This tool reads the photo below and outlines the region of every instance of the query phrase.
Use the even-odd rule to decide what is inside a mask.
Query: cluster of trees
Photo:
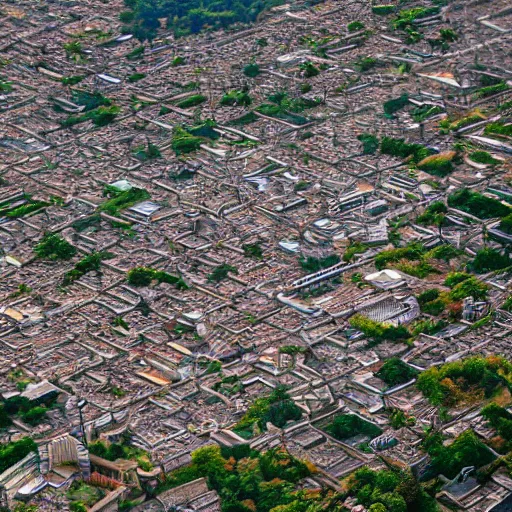
[[[232,90],[224,94],[219,103],[224,106],[248,106],[252,103],[252,99],[247,91]]]
[[[249,407],[244,415],[233,429],[236,433],[245,438],[250,438],[255,431],[264,431],[268,422],[280,428],[284,427],[289,421],[298,421],[302,416],[302,411],[294,402],[286,392],[286,388],[282,386],[278,386],[269,396],[256,399]]]
[[[247,23],[255,21],[257,17],[263,10],[282,3],[282,0],[225,0],[221,1],[207,0],[125,0],[125,4],[130,9],[121,13],[119,18],[127,25],[125,31],[131,32],[141,41],[154,38],[160,25],[160,18],[166,18],[168,26],[173,28],[175,36],[183,36],[193,33],[197,33],[206,28],[215,29],[225,28],[235,23]]]
[[[457,437],[450,445],[446,446],[443,443],[443,437],[437,432],[430,433],[423,445],[432,459],[425,472],[422,476],[423,481],[441,474],[451,479],[457,476],[463,467],[474,466],[479,468],[492,462],[495,458],[491,451],[478,438],[472,430],[466,430]]]
[[[386,361],[375,375],[386,383],[390,387],[396,386],[410,381],[418,375],[418,371],[408,365],[398,358],[391,358]]]
[[[314,273],[326,268],[328,268],[340,262],[340,257],[336,254],[332,254],[322,258],[318,258],[310,256],[306,258],[302,255],[299,259],[299,263],[303,270],[309,273]]]
[[[445,244],[428,251],[420,243],[414,242],[405,247],[388,250],[383,251],[376,256],[375,261],[376,267],[380,270],[392,263],[397,269],[414,276],[422,278],[426,277],[430,273],[437,272],[436,268],[431,264],[433,259],[449,261],[460,253],[449,244]]]
[[[448,295],[449,300],[454,301],[460,301],[467,297],[472,297],[476,300],[485,300],[487,297],[489,287],[483,282],[473,275],[463,272],[453,272],[448,274],[445,280],[445,285],[451,288],[451,289]]]
[[[177,155],[186,154],[198,150],[203,143],[208,139],[214,140],[218,139],[220,135],[215,129],[217,123],[211,119],[207,119],[199,124],[192,126],[176,126],[173,131],[171,144],[173,149]]]
[[[46,412],[54,405],[56,398],[56,394],[51,394],[46,399],[39,401],[30,401],[27,397],[17,396],[13,397],[5,401],[0,407],[0,427],[4,426],[5,427],[11,425],[11,417],[17,415],[26,423],[34,426],[38,424],[46,417]]]
[[[53,260],[70,260],[76,253],[76,248],[61,236],[57,234],[46,234],[43,238],[34,248],[34,252],[41,258]]]
[[[452,317],[458,317],[461,311],[461,301],[467,297],[472,297],[477,301],[486,299],[488,292],[488,285],[472,275],[465,272],[452,272],[447,275],[444,284],[452,289],[449,292],[441,291],[435,288],[425,290],[417,296],[422,312],[435,316],[440,314],[447,309]]]
[[[448,210],[447,206],[441,201],[435,201],[429,205],[423,213],[417,217],[416,222],[422,225],[433,225],[440,226],[444,223],[445,216]]]
[[[359,314],[357,314],[350,318],[349,322],[352,327],[364,333],[365,336],[377,342],[385,340],[396,341],[407,341],[411,336],[411,334],[405,326],[401,325],[395,326],[391,324],[377,322]]]
[[[481,219],[486,219],[506,216],[512,212],[510,208],[494,198],[488,197],[478,192],[467,189],[461,189],[456,191],[448,196],[448,206],[458,209]]]
[[[68,117],[61,122],[62,127],[68,127],[90,120],[97,126],[104,126],[112,122],[120,112],[120,108],[114,104],[110,99],[98,92],[92,93],[85,91],[72,91],[72,101],[75,103],[84,107],[84,113],[77,115],[73,115]]]
[[[174,284],[177,289],[182,290],[188,289],[188,286],[182,278],[168,273],[164,271],[160,271],[149,267],[144,267],[136,267],[128,271],[127,278],[129,283],[134,286],[149,286],[153,280],[158,281],[158,283]]]
[[[456,151],[448,151],[443,153],[428,156],[422,160],[417,164],[418,168],[432,175],[440,177],[445,177],[453,171],[453,161],[456,156]]]
[[[134,205],[139,202],[149,199],[150,195],[146,190],[135,187],[123,191],[111,186],[107,186],[104,191],[104,195],[109,197],[106,201],[99,205],[98,211],[102,211],[114,216],[118,216],[119,212]]]
[[[389,116],[393,116],[397,112],[402,109],[409,104],[409,97],[406,92],[399,97],[388,100],[383,105],[384,112]]]
[[[363,133],[358,135],[357,139],[362,143],[363,149],[363,154],[367,155],[370,154],[374,154],[378,150],[379,146],[379,141],[378,137],[373,134],[367,133]]]
[[[398,139],[390,137],[382,137],[380,149],[382,154],[385,154],[405,159],[405,158],[409,158],[414,162],[419,162],[430,155],[430,150],[421,144],[411,143],[406,143],[404,139]]]
[[[355,414],[341,414],[334,419],[326,428],[326,431],[335,438],[339,440],[345,440],[360,435],[367,436],[372,439],[380,435],[383,431],[378,427]]]
[[[222,500],[224,512],[281,512],[294,511],[305,512],[306,508],[295,508],[295,503],[300,501],[304,505],[313,506],[323,499],[319,493],[311,493],[296,490],[296,484],[314,471],[314,467],[293,457],[283,448],[275,448],[262,453],[253,450],[247,445],[239,445],[232,448],[221,448],[217,446],[207,446],[200,448],[192,453],[192,463],[167,475],[156,492],[178,486],[201,477],[206,478],[210,487],[218,492]],[[317,508],[307,509],[313,511]]]
[[[101,261],[113,258],[114,254],[104,251],[99,251],[97,252],[93,252],[80,260],[71,271],[69,271],[64,275],[63,285],[66,286],[72,283],[87,273],[93,271],[99,271],[100,269]]]
[[[215,267],[211,274],[209,274],[208,279],[209,282],[217,283],[227,278],[229,273],[238,274],[237,268],[231,265],[225,263]]]
[[[481,414],[492,426],[503,440],[505,444],[504,448],[509,449],[512,438],[512,414],[502,407],[495,403],[490,403],[482,409]]]
[[[363,466],[345,480],[349,495],[356,497],[359,504],[363,505],[370,512],[414,512],[418,511],[429,512],[436,512],[438,508],[435,500],[424,492],[418,482],[409,471],[394,469],[375,471]]]
[[[432,367],[420,374],[416,384],[418,388],[433,405],[452,406],[462,402],[473,402],[490,397],[504,387],[509,388],[512,381],[512,364],[502,357],[490,356],[486,358],[478,357],[472,357],[459,361],[448,363],[441,366]]]
[[[148,454],[142,449],[129,445],[129,434],[126,437],[121,439],[121,442],[117,443],[111,443],[107,444],[101,441],[97,441],[89,444],[88,447],[90,453],[97,456],[110,461],[115,461],[119,459],[135,460],[144,471],[149,471],[153,469],[153,466],[150,461]]]
[[[475,257],[469,266],[475,273],[481,274],[506,268],[512,265],[512,261],[508,253],[503,254],[498,250],[486,247],[486,248],[481,249],[476,253]]]
[[[0,445],[0,473],[1,473],[21,460],[31,452],[37,452],[37,445],[30,437],[25,437],[19,440]]]

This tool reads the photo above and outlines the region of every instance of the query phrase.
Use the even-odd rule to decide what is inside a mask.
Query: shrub
[[[398,358],[392,358],[387,360],[375,375],[386,383],[390,387],[406,383],[413,379],[418,375],[418,371],[408,365]]]
[[[150,195],[146,190],[135,187],[125,191],[120,191],[111,187],[107,187],[104,192],[112,196],[103,203],[98,206],[98,211],[103,211],[113,216],[118,216],[119,212],[132,206],[142,201],[149,199]]]
[[[224,106],[235,106],[233,105],[247,106],[251,104],[252,100],[248,93],[241,91],[234,90],[225,94],[221,99],[220,104]]]
[[[66,273],[64,277],[63,285],[67,286],[87,273],[91,271],[99,271],[102,260],[114,258],[114,254],[104,251],[94,252],[84,257],[76,264],[74,269]]]
[[[31,452],[37,452],[38,449],[36,444],[30,437],[25,437],[16,441],[3,444],[0,444],[0,473],[2,473],[25,457]]]
[[[177,102],[176,105],[179,108],[185,109],[197,106],[203,103],[207,100],[207,97],[201,94],[195,94]]]
[[[251,63],[246,65],[243,69],[244,76],[245,75],[249,77],[254,78],[260,74],[260,70],[259,65],[254,62]]]
[[[354,414],[343,414],[338,416],[326,427],[326,431],[335,438],[339,440],[344,440],[359,435],[365,435],[373,438],[378,436],[383,432],[380,428],[366,421]]]
[[[425,251],[422,245],[417,243],[410,243],[407,247],[381,251],[375,258],[375,265],[378,270],[382,270],[390,263],[396,263],[403,259],[415,261],[419,261],[423,258]]]
[[[47,408],[42,406],[36,406],[27,411],[20,414],[21,418],[24,422],[28,423],[33,426],[39,424],[42,419],[46,416]]]
[[[436,105],[431,105],[426,104],[415,108],[409,113],[415,122],[421,123],[428,118],[444,111],[442,108]]]
[[[361,57],[354,63],[356,67],[357,68],[358,68],[360,72],[365,72],[373,68],[377,65],[377,59],[373,57],[367,57],[369,56],[365,57]]]
[[[502,218],[498,228],[501,231],[508,234],[512,234],[512,213]]]
[[[372,6],[372,12],[377,15],[386,15],[390,14],[394,12],[396,8],[395,5],[390,4],[388,5],[376,5]]]
[[[128,81],[134,83],[132,82],[136,82],[146,77],[146,74],[144,73],[134,73],[128,77]]]
[[[418,295],[417,299],[420,305],[423,305],[427,303],[435,300],[439,298],[440,294],[440,290],[434,288],[433,289],[429,289],[422,292]]]
[[[381,153],[403,158],[411,157],[414,162],[418,162],[429,156],[430,152],[427,148],[420,144],[407,144],[404,139],[396,139],[388,137],[384,137],[381,141]]]
[[[300,86],[300,92],[303,94],[305,94],[311,91],[312,89],[312,85],[308,83],[302,83]]]
[[[62,77],[61,82],[65,85],[71,85],[69,86],[75,85],[81,82],[85,77],[86,76],[80,75],[75,75],[77,76]]]
[[[393,23],[393,27],[396,29],[405,29],[408,27],[410,27],[415,20],[433,15],[438,13],[440,8],[436,6],[437,7],[417,7],[405,10],[401,10],[396,18]]]
[[[502,357],[490,356],[485,358],[479,357],[472,357],[438,366],[431,367],[420,374],[417,381],[417,387],[432,404],[448,406],[463,402],[472,402],[491,397],[501,387],[509,385],[510,375],[512,371],[512,365]]]
[[[400,110],[409,104],[409,97],[407,93],[403,93],[400,97],[388,100],[383,105],[384,112],[389,115],[393,115]]]
[[[448,274],[445,280],[444,284],[449,287],[452,288],[456,285],[472,277],[471,274],[469,274],[465,272],[453,272]]]
[[[500,83],[482,88],[475,92],[475,98],[484,98],[506,91],[510,88],[506,82],[500,82]]]
[[[449,298],[453,301],[460,301],[467,297],[472,297],[476,300],[484,300],[487,298],[488,290],[488,285],[473,276],[455,285],[449,293]]]
[[[120,108],[114,105],[108,106],[100,106],[93,110],[88,111],[84,114],[76,116],[70,116],[60,123],[64,127],[69,127],[89,120],[93,122],[94,125],[99,127],[104,126],[112,122],[120,112]]]
[[[59,260],[57,259],[67,260],[71,259],[76,253],[76,248],[58,234],[46,234],[40,242],[35,246],[34,251],[38,257],[53,260]]]
[[[326,268],[328,268],[340,262],[340,257],[336,254],[332,254],[322,258],[317,258],[309,256],[305,259],[302,255],[299,259],[299,262],[301,266],[306,272],[310,273],[314,273]]]
[[[231,265],[225,263],[216,267],[213,271],[208,277],[208,281],[217,283],[228,277],[229,272],[236,274],[238,274],[237,268]]]
[[[499,251],[491,248],[483,248],[477,252],[475,257],[470,265],[473,271],[479,274],[501,269],[511,266],[512,262],[508,254],[503,254]]]
[[[429,205],[423,213],[417,217],[416,222],[423,225],[441,225],[443,222],[446,214],[448,210],[447,206],[441,201],[435,201]]]
[[[469,154],[469,158],[474,162],[488,165],[498,165],[502,163],[502,161],[494,158],[491,154],[485,151],[475,151]]]
[[[390,324],[377,322],[358,314],[357,314],[350,318],[349,322],[352,327],[364,333],[364,335],[378,342],[385,340],[398,341],[403,341],[408,339],[411,335],[405,326],[401,325],[397,326]]]
[[[427,258],[432,258],[448,262],[452,259],[460,255],[460,251],[456,249],[450,244],[444,244],[436,247],[429,251],[425,256]]]
[[[312,62],[308,61],[300,65],[300,69],[303,71],[305,77],[307,78],[311,78],[317,76],[320,72],[318,68],[317,68]]]
[[[127,275],[128,282],[132,285],[137,287],[150,285],[154,279],[160,283],[174,284],[177,289],[187,289],[188,286],[181,277],[175,276],[166,272],[153,269],[149,267],[141,267],[135,267],[128,272]]]
[[[200,137],[191,135],[188,131],[178,126],[176,126],[173,131],[172,139],[171,143],[172,147],[176,154],[176,155],[185,154],[198,150],[203,141]]]
[[[348,31],[351,32],[355,32],[361,30],[363,30],[365,27],[364,23],[363,23],[359,21],[352,21],[354,22],[350,22],[347,26]]]
[[[498,122],[494,122],[487,124],[484,130],[484,134],[489,135],[501,135],[505,136],[510,137],[512,136],[512,124],[508,124],[506,125],[502,123]]]
[[[511,209],[497,200],[483,195],[484,194],[467,189],[460,189],[448,196],[448,205],[482,219],[487,219],[497,217],[503,217],[511,213]]]
[[[466,430],[457,437],[453,443],[447,446],[442,444],[430,450],[431,460],[431,466],[430,470],[424,478],[438,474],[442,474],[450,479],[454,478],[460,471],[463,467],[473,466],[480,467],[492,462],[495,458],[491,451],[481,442],[472,430]]]
[[[378,138],[374,135],[369,133],[363,133],[358,135],[357,139],[362,142],[363,148],[363,154],[374,154],[377,150],[379,146],[379,142]]]
[[[244,254],[245,257],[252,257],[256,259],[262,259],[263,257],[263,252],[261,247],[259,243],[256,243],[252,244],[243,244],[242,247]]]
[[[418,168],[433,175],[440,177],[444,177],[451,173],[453,169],[452,161],[456,155],[456,151],[450,151],[434,155],[429,156],[418,162]]]

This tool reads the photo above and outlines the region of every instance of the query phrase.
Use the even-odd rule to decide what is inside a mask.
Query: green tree
[[[55,260],[61,259],[66,260],[71,259],[76,253],[76,248],[58,234],[46,234],[40,242],[35,246],[34,251],[40,258]]]

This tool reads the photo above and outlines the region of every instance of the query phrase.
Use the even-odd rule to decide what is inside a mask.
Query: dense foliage
[[[338,416],[326,427],[326,431],[335,438],[339,440],[345,440],[359,435],[363,435],[372,438],[379,436],[383,432],[380,428],[355,414],[342,414]]]
[[[357,498],[357,502],[365,507],[370,512],[436,512],[438,508],[434,500],[422,490],[418,482],[409,471],[387,470],[373,471],[367,467],[363,467],[354,472],[346,481],[349,495]]]
[[[1,473],[21,460],[31,452],[37,452],[37,445],[30,437],[25,437],[19,440],[0,445],[0,473]]]
[[[231,265],[227,264],[221,264],[214,268],[212,272],[208,277],[208,281],[211,282],[217,283],[227,278],[229,273],[238,274],[237,268]]]
[[[349,322],[352,327],[364,333],[367,337],[372,339],[377,342],[385,340],[398,341],[405,341],[412,335],[404,325],[395,326],[391,324],[377,322],[359,314],[357,314],[350,318]]]
[[[452,406],[462,402],[470,403],[490,397],[505,386],[509,388],[512,377],[512,364],[503,358],[490,356],[486,358],[478,357],[471,357],[463,360],[432,367],[420,374],[417,381],[417,387],[429,400],[434,405]]]
[[[149,286],[153,280],[163,283],[171,284],[175,285],[177,289],[183,290],[188,288],[188,287],[181,277],[175,276],[163,271],[156,270],[148,267],[136,267],[128,271],[127,278],[129,283],[134,286]]]
[[[418,224],[425,225],[433,225],[440,226],[444,221],[445,215],[448,210],[447,206],[441,201],[435,201],[430,204],[422,214],[418,216],[416,220]]]
[[[238,22],[245,23],[254,22],[260,12],[275,5],[281,4],[282,0],[249,0],[241,2],[229,1],[220,2],[213,0],[125,0],[125,4],[132,10],[121,14],[121,19],[128,24],[126,30],[134,34],[139,40],[152,39],[156,36],[156,31],[160,24],[159,18],[166,18],[169,27],[173,28],[175,36],[182,36],[192,33],[196,33],[205,28],[219,29],[227,27]]]
[[[261,431],[265,430],[268,422],[280,428],[284,427],[288,421],[295,421],[300,419],[302,415],[302,411],[293,401],[286,392],[285,388],[281,386],[275,389],[269,396],[256,399],[249,407],[244,415],[233,429],[237,433],[245,438],[251,437],[255,429]]]
[[[432,436],[432,442],[430,442],[427,450],[431,458],[431,462],[422,478],[425,479],[441,474],[451,479],[455,477],[464,467],[473,466],[480,467],[493,461],[495,457],[492,453],[478,438],[472,430],[467,430],[462,433],[450,444],[446,446],[443,444],[441,436]]]
[[[512,265],[512,260],[508,254],[503,254],[498,250],[486,247],[479,250],[476,254],[474,260],[470,263],[470,267],[475,273],[481,274],[501,269],[506,268]]]
[[[322,258],[318,258],[309,256],[305,259],[303,255],[299,258],[299,262],[303,270],[309,273],[314,273],[326,268],[328,268],[340,262],[340,257],[336,254],[332,254]]]
[[[310,466],[292,456],[283,448],[274,448],[262,453],[251,450],[248,445],[239,445],[232,448],[222,448],[210,445],[200,448],[192,453],[192,463],[188,466],[180,468],[167,475],[157,491],[172,488],[202,477],[206,478],[210,488],[218,492],[222,500],[222,510],[226,512],[267,512],[271,510],[294,511],[307,509],[288,508],[285,506],[297,502],[312,506],[323,499],[317,494],[311,495],[304,491],[296,490],[296,483],[311,473]]]
[[[102,260],[110,259],[114,257],[114,254],[104,251],[100,251],[98,252],[94,252],[84,257],[75,265],[74,269],[66,273],[64,277],[63,285],[67,286],[87,273],[93,271],[99,271]]]
[[[391,358],[386,361],[375,375],[385,382],[389,386],[394,386],[406,383],[413,379],[418,375],[418,371],[408,365],[398,358]]]
[[[453,151],[449,151],[435,155],[429,156],[418,162],[418,168],[426,172],[435,176],[441,177],[445,177],[453,171],[453,164],[452,162],[457,153]]]
[[[482,195],[484,194],[467,189],[461,189],[448,196],[448,205],[470,214],[481,219],[487,219],[497,217],[503,217],[511,213],[511,209],[497,200],[493,198]]]
[[[56,260],[60,259],[67,260],[72,258],[76,253],[76,248],[58,234],[46,234],[43,238],[34,248],[35,253],[41,258]]]
[[[418,162],[424,159],[430,155],[430,150],[421,144],[411,143],[406,143],[404,139],[397,139],[389,137],[383,137],[381,141],[381,153],[406,159],[410,157],[414,162]]]
[[[150,194],[146,190],[134,187],[125,191],[121,191],[112,187],[106,187],[105,192],[110,198],[98,206],[98,211],[103,211],[113,216],[117,216],[121,210],[123,210],[150,198]]]

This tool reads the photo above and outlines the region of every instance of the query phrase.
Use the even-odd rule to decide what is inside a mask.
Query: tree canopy
[[[264,10],[283,3],[282,0],[143,0],[124,0],[129,10],[120,13],[120,20],[127,23],[126,30],[131,32],[140,40],[153,39],[160,24],[159,19],[166,18],[168,26],[172,27],[176,36],[183,36],[193,33],[197,33],[206,28],[216,29],[225,28],[235,23],[245,23],[254,22],[259,14]]]

